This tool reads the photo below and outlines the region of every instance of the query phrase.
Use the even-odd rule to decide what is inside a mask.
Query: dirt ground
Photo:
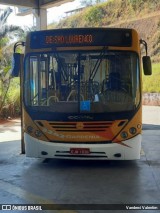
[[[8,123],[10,125],[11,125],[16,122],[20,123],[18,122],[20,122],[20,118],[16,118],[14,119],[10,119],[0,120],[0,125]]]
[[[0,142],[9,141],[13,141],[22,139],[21,138],[21,122],[20,118],[18,118],[16,119],[0,120]]]

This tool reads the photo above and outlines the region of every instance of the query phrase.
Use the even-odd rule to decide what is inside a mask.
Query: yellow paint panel
[[[127,120],[120,120],[112,121],[84,122],[58,122],[50,121],[50,122],[42,120],[36,120],[35,122],[39,128],[46,136],[50,141],[69,142],[107,142],[105,141],[111,142],[115,135],[119,133],[125,124],[126,124]]]

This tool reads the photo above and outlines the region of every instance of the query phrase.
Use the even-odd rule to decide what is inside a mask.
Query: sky
[[[73,9],[80,7],[80,2],[79,0],[75,0],[75,1],[64,4],[60,6],[51,8],[47,10],[47,16],[48,24],[53,23],[51,22],[56,22],[61,19],[65,16],[65,12],[66,12]],[[13,13],[9,16],[8,20],[8,24],[13,25],[24,26],[24,24],[25,22],[25,26],[31,27],[32,25],[33,27],[33,15],[21,16],[15,16],[17,9],[13,7],[10,7],[13,9]],[[0,4],[0,9],[6,8],[8,6]]]

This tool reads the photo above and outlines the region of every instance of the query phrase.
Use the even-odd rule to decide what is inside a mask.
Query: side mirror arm
[[[143,56],[142,58],[143,66],[144,74],[147,75],[151,75],[152,73],[152,68],[150,56],[148,56],[148,51],[147,42],[141,39],[140,40],[140,44],[143,44],[145,48],[146,56]]]
[[[18,77],[20,73],[21,67],[21,62],[23,55],[24,54],[16,53],[16,48],[19,46],[25,46],[25,42],[18,42],[16,43],[15,43],[14,47],[14,51],[12,59],[12,67],[10,73],[11,77]]]

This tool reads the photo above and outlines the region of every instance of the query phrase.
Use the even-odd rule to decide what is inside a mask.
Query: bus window
[[[26,104],[30,102],[32,106],[38,106],[49,107],[54,112],[83,112],[94,113],[133,110],[139,104],[140,98],[138,57],[135,53],[129,52],[121,53],[123,52],[109,52],[99,51],[89,52],[62,52],[56,53],[36,54],[36,56],[28,56],[26,62],[30,68],[30,73],[27,74],[27,69],[26,72],[27,78],[24,80],[31,82],[26,89]],[[85,101],[89,106],[86,110],[80,107]]]
[[[39,90],[38,77],[39,77],[38,74],[38,58],[36,57],[30,57],[30,73],[28,73],[30,78],[29,77],[30,93],[29,92],[30,101],[31,105],[38,105]],[[27,92],[28,94],[28,91]]]

